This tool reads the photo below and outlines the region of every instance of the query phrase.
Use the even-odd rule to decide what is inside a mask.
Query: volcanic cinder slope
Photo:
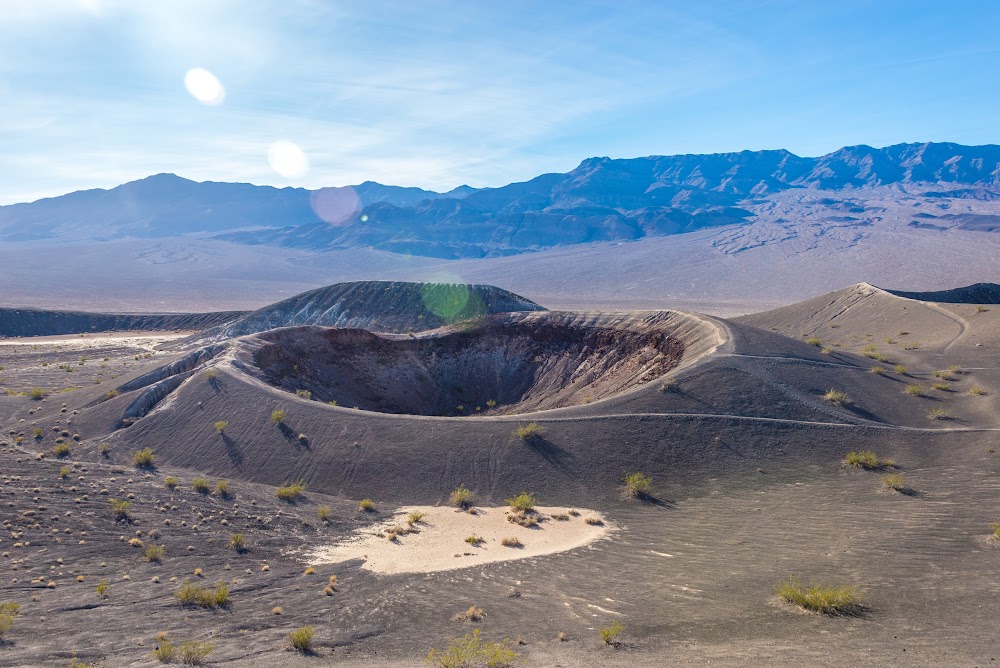
[[[988,665],[996,659],[1000,550],[989,536],[1000,485],[997,393],[1000,389],[1000,308],[993,305],[921,301],[863,284],[788,307],[733,320],[673,311],[613,313],[541,311],[502,313],[409,335],[301,325],[155,353],[110,382],[34,401],[27,397],[0,397],[6,417],[0,497],[9,533],[0,545],[12,570],[0,585],[0,600],[18,600],[23,612],[0,656],[13,664],[62,665],[71,651],[113,665],[155,665],[148,654],[158,631],[215,642],[214,660],[223,665],[310,665],[318,659],[286,653],[286,632],[307,622],[315,627],[318,653],[344,665],[416,666],[426,651],[478,627],[488,639],[517,638],[515,648],[531,665],[881,665]],[[572,551],[429,573],[375,574],[359,560],[318,565],[313,575],[302,575],[310,555],[371,526],[398,506],[443,504],[461,483],[486,507],[526,489],[549,505],[596,509],[616,528],[607,538]],[[788,577],[856,586],[864,593],[864,614],[838,619],[803,613],[773,598],[774,584]],[[231,604],[223,611],[182,608],[175,593],[196,567],[231,586]],[[842,465],[846,452],[865,448],[891,458],[906,481],[902,493],[883,491],[878,474]],[[652,496],[644,501],[622,498],[622,475],[635,470],[653,476]],[[78,435],[66,463],[36,458],[62,431]],[[198,475],[235,481],[230,495],[201,495],[188,485]],[[166,545],[164,560],[147,564],[127,542],[129,536]],[[131,523],[114,521],[101,490],[133,502]],[[307,485],[301,501],[284,504],[275,499],[272,487],[294,481]],[[618,619],[626,629],[619,646],[604,646],[596,631]],[[156,469],[132,470],[129,455],[143,446],[154,449]],[[250,537],[252,551],[238,554],[225,546],[232,530]],[[450,620],[474,604],[488,613],[479,623]],[[97,578],[111,581],[113,596],[105,601],[91,592]],[[361,498],[374,499],[378,513],[358,512]],[[16,368],[18,352],[4,349],[2,363]],[[167,474],[184,481],[175,491],[162,486]],[[330,573],[338,576],[336,591],[322,592]],[[825,397],[831,388],[848,395],[834,404]],[[107,631],[129,619],[127,637]],[[516,431],[531,422],[535,433],[523,439]],[[316,519],[321,504],[330,507],[327,522]],[[69,463],[68,480],[56,474]]]

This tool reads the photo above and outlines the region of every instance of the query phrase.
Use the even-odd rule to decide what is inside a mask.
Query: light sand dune
[[[554,520],[553,515],[568,515],[571,509],[559,507],[537,507],[542,520],[536,528],[527,528],[508,521],[512,513],[508,507],[476,508],[475,514],[441,506],[409,506],[401,508],[390,518],[373,527],[366,528],[344,542],[315,550],[306,556],[310,563],[333,563],[360,558],[365,560],[364,568],[380,573],[432,572],[561,552],[584,546],[607,535],[611,528],[599,512],[577,508],[578,516],[570,515],[568,520]],[[413,526],[416,531],[390,540],[388,533],[395,526],[407,527],[406,519],[411,512],[426,513],[425,517]],[[518,547],[503,546],[500,541],[509,537],[517,538],[522,545]],[[472,534],[484,540],[475,546],[465,541]],[[597,518],[601,524],[588,524],[586,519]]]

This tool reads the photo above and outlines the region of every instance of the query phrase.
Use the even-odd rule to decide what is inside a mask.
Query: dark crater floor
[[[685,343],[667,330],[637,323],[635,327],[606,326],[551,317],[496,316],[472,327],[443,329],[420,336],[376,334],[360,329],[287,328],[255,336],[243,361],[268,383],[291,392],[309,392],[314,400],[385,413],[448,416],[519,413],[581,404],[604,398],[660,377],[678,364],[685,350]]]

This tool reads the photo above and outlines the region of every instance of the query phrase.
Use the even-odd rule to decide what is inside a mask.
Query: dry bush
[[[230,536],[229,547],[239,553],[245,552],[249,550],[249,543],[243,533],[232,533]]]
[[[326,505],[321,505],[317,507],[317,516],[322,522],[327,522],[332,512],[330,507]]]
[[[160,563],[165,557],[165,546],[161,545],[150,545],[145,547],[144,552],[144,556],[147,561],[153,563]]]
[[[925,396],[925,389],[922,385],[916,384],[910,384],[905,387],[904,391],[907,395],[921,397]]]
[[[449,502],[452,505],[462,509],[467,509],[473,505],[474,493],[462,484],[450,493]]]
[[[506,547],[519,548],[523,547],[523,543],[516,537],[506,537],[501,540],[501,545]]]
[[[20,607],[16,602],[4,602],[0,604],[0,639],[2,639],[12,628],[18,616]]]
[[[902,474],[887,474],[882,477],[883,488],[889,491],[901,492],[906,489],[905,478]]]
[[[894,466],[894,461],[890,459],[881,459],[872,451],[854,451],[849,453],[845,456],[844,463],[850,466],[861,468],[868,470],[877,470]]]
[[[524,425],[518,426],[515,432],[519,439],[526,440],[539,435],[544,431],[542,426],[535,422],[531,422]]]
[[[798,580],[792,578],[778,584],[775,591],[779,598],[807,610],[829,615],[851,615],[858,614],[861,610],[861,594],[853,587],[818,584],[807,586],[801,585]]]
[[[275,493],[278,499],[285,501],[291,502],[299,500],[303,496],[306,487],[302,481],[300,481],[287,483],[278,488]]]
[[[109,503],[111,506],[113,514],[116,520],[126,520],[130,519],[129,510],[133,504],[129,501],[114,499],[109,499]]]
[[[510,649],[508,639],[500,642],[482,641],[479,628],[470,633],[460,639],[452,639],[446,649],[442,650],[432,649],[425,659],[426,663],[437,668],[509,668],[515,665],[518,657],[515,651]]]
[[[311,653],[314,634],[314,630],[312,626],[305,626],[288,633],[289,638],[293,649],[303,653]]]
[[[217,432],[221,434],[225,431],[229,424],[228,421],[221,420],[213,423],[213,427]]]
[[[151,448],[147,447],[132,453],[132,461],[135,467],[140,468],[151,468],[154,464],[154,455]]]
[[[194,606],[209,609],[220,607],[226,607],[229,603],[229,589],[225,582],[218,582],[214,591],[188,581],[186,581],[177,595],[182,605],[187,606]]]
[[[833,389],[831,389],[825,393],[823,398],[835,405],[841,406],[849,404],[850,400],[847,394],[841,391]]]
[[[366,512],[375,512],[376,508],[374,501],[367,499],[362,499],[359,503],[359,510]]]

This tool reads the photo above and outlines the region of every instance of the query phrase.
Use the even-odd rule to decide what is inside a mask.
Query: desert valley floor
[[[994,666],[1000,658],[1000,545],[991,527],[1000,514],[1000,286],[986,285],[915,295],[860,284],[789,306],[730,319],[676,311],[555,311],[497,288],[368,282],[332,286],[250,313],[120,319],[43,311],[0,318],[0,482],[0,602],[17,602],[20,614],[0,639],[0,666],[154,666],[158,635],[213,644],[207,663],[226,666],[418,666],[432,650],[477,630],[485,641],[506,640],[526,666]],[[777,584],[789,580],[854,586],[863,599],[851,615],[804,612],[774,595]],[[223,605],[185,605],[178,596],[187,585],[215,592],[220,582],[229,590]],[[639,499],[623,496],[622,476],[635,471],[652,477],[652,491]],[[311,654],[291,651],[288,633],[307,624],[316,632]],[[529,526],[505,501],[525,491],[538,498]],[[845,455],[872,450],[882,462],[871,470],[844,464]],[[448,504],[460,485],[474,493],[473,514]],[[617,621],[624,629],[611,644],[600,636]]]

